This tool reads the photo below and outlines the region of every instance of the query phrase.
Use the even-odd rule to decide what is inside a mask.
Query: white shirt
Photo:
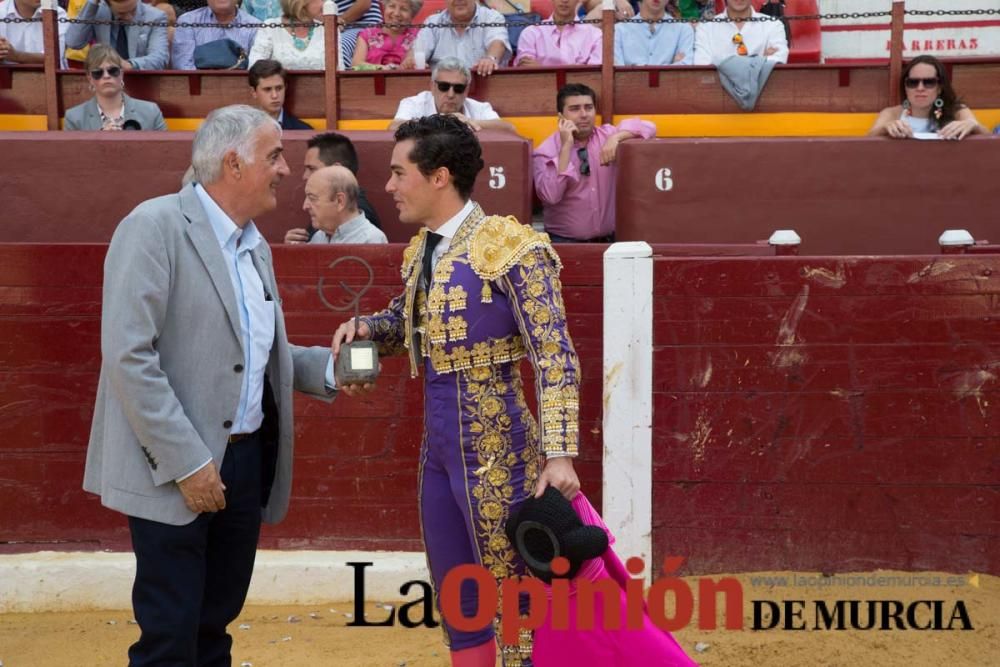
[[[248,58],[248,66],[252,67],[259,59],[272,59],[280,61],[286,70],[325,70],[325,41],[323,24],[316,24],[309,42],[304,49],[297,48],[292,35],[283,27],[259,28]]]
[[[414,96],[403,98],[400,103],[395,115],[395,120],[409,120],[432,115],[438,113],[432,92],[428,90]],[[471,120],[497,120],[501,118],[488,102],[480,102],[467,97],[463,104],[462,113]]]
[[[766,59],[780,63],[787,63],[789,50],[783,23],[775,18],[752,11],[752,18],[765,20],[745,21],[741,30],[737,30],[736,23],[730,21],[722,22],[700,22],[696,30],[694,52],[694,65],[717,65],[726,58],[737,54],[737,45],[733,43],[733,38],[737,33],[741,34],[749,55],[764,56],[764,51],[769,47],[776,47],[777,51]],[[725,18],[726,12],[718,13],[716,18]]]
[[[6,23],[0,22],[0,36],[10,42],[13,49],[28,53],[44,53],[44,44],[42,23]],[[59,59],[61,68],[66,68],[65,51],[65,36],[70,24],[60,21],[57,25],[59,40]],[[0,18],[21,18],[17,11],[14,0],[3,0],[0,4]],[[57,7],[57,19],[67,19],[67,13],[62,7]],[[33,18],[41,19],[43,9],[39,7],[34,13]]]

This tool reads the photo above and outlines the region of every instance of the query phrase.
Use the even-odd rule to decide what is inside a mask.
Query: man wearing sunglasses
[[[754,10],[751,0],[727,0],[725,13],[716,18],[728,18],[728,21],[699,23],[696,31],[694,51],[694,65],[717,65],[730,56],[760,56],[777,63],[787,63],[789,50],[783,22]]]
[[[618,126],[596,124],[596,93],[586,85],[572,82],[560,89],[557,95],[558,131],[546,139],[535,151],[533,157],[533,173],[535,190],[544,207],[544,227],[553,242],[592,242],[609,243],[614,241],[615,219],[615,185],[617,148],[621,141],[634,138],[648,139],[655,135],[655,127],[652,123],[635,118],[622,121]]]
[[[3,0],[0,4],[0,63],[13,64],[41,64],[44,60],[44,46],[41,22],[22,23],[2,22],[6,19],[12,21],[16,20],[41,19],[41,0]],[[57,6],[58,29],[61,67],[66,68],[64,40],[68,25],[65,21],[67,17],[66,11]]]
[[[73,23],[66,33],[66,44],[68,48],[79,49],[94,41],[109,45],[117,51],[124,61],[124,69],[155,70],[166,69],[169,62],[169,52],[166,14],[138,0],[89,0],[76,18],[82,21],[96,21],[108,23]]]
[[[498,130],[516,133],[514,126],[500,117],[488,102],[480,102],[468,97],[471,80],[471,71],[458,58],[448,57],[439,61],[432,69],[430,90],[402,99],[389,129],[393,131],[406,121],[436,114],[450,114],[465,123],[476,132],[483,130]]]

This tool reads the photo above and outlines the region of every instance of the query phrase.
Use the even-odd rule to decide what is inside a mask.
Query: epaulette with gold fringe
[[[485,281],[495,280],[505,274],[513,267],[520,262],[527,253],[537,248],[542,249],[550,256],[558,270],[562,268],[561,261],[552,246],[547,234],[537,232],[529,225],[522,225],[512,216],[488,216],[480,223],[472,234],[469,243],[469,257],[471,266],[477,275]]]

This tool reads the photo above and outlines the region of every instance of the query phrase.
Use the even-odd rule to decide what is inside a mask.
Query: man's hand
[[[464,123],[468,126],[475,132],[479,132],[482,130],[482,126],[478,123],[459,112],[453,112],[451,115],[458,119]]]
[[[415,59],[413,54],[413,50],[411,48],[406,54],[400,65],[399,64],[400,69],[415,69]]]
[[[309,239],[309,236],[305,228],[292,228],[287,231],[284,238],[284,244],[298,244],[307,243]]]
[[[911,126],[905,120],[900,119],[889,123],[886,127],[886,131],[889,137],[900,139],[913,137],[913,131]]]
[[[331,346],[331,353],[335,362],[342,345],[350,343],[356,340],[368,340],[372,334],[366,323],[361,322],[359,327],[355,329],[355,320],[352,318],[340,325],[333,335]],[[338,383],[338,390],[351,397],[358,396],[371,391],[375,388],[375,383],[355,384],[342,384]]]
[[[0,60],[7,59],[13,52],[10,42],[6,38],[0,37]]]
[[[481,76],[488,76],[492,74],[497,67],[497,60],[490,56],[485,56],[478,61],[472,68],[472,70]]]
[[[214,462],[209,462],[207,465],[182,481],[177,483],[189,510],[195,513],[214,512],[223,510],[226,506],[226,500],[224,494],[226,488],[218,474]]]
[[[560,116],[558,122],[558,129],[562,146],[568,142],[572,143],[574,139],[574,133],[577,132],[577,126],[567,118]]]
[[[573,465],[573,459],[569,457],[555,457],[547,460],[536,484],[534,498],[540,498],[548,486],[555,488],[568,500],[573,500],[580,488],[580,483]]]
[[[600,155],[600,163],[603,165],[607,165],[612,163],[616,160],[618,146],[621,140],[618,135],[612,135],[601,148]]]
[[[672,62],[674,63],[678,63],[683,61],[686,55],[684,52],[677,52]]]
[[[770,46],[765,49],[764,54],[765,58],[778,52],[778,47]]]
[[[538,61],[529,56],[522,56],[518,61],[517,66],[533,66],[538,65]]]

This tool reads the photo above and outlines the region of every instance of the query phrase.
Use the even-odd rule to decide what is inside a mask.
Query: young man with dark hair
[[[655,135],[655,125],[639,119],[628,119],[616,126],[610,124],[596,125],[596,93],[586,85],[571,82],[557,92],[558,131],[546,139],[535,151],[533,157],[533,174],[535,190],[544,207],[544,227],[553,242],[613,242],[615,226],[615,185],[617,148],[621,141],[633,138],[649,139]]]
[[[396,132],[387,191],[393,195],[402,222],[422,226],[403,255],[404,290],[380,313],[342,324],[333,338],[333,353],[356,338],[375,340],[382,355],[408,354],[412,377],[424,373],[425,423],[420,462],[419,497],[423,537],[434,585],[438,591],[447,572],[462,564],[479,564],[499,580],[527,572],[503,530],[513,506],[551,486],[571,499],[580,488],[573,464],[578,448],[579,362],[569,335],[558,275],[561,264],[546,236],[510,217],[488,216],[470,198],[475,180],[484,164],[474,130],[451,115],[433,115],[403,123]],[[474,632],[456,630],[445,620],[453,667],[494,667],[496,658],[493,626]],[[540,415],[537,421],[526,405],[519,367],[523,358],[532,363]],[[501,647],[505,667],[530,665],[531,644],[526,638],[521,645]],[[462,609],[477,609],[478,592],[472,586],[462,591]],[[341,391],[354,396],[359,390],[346,384]]]
[[[287,90],[286,83],[286,70],[278,60],[264,59],[256,62],[248,69],[248,80],[251,96],[256,106],[264,111],[277,120],[283,130],[311,130],[314,128],[283,109]]]
[[[307,181],[313,173],[325,167],[340,165],[347,168],[357,177],[359,162],[356,149],[350,139],[344,135],[334,132],[326,132],[314,136],[307,142],[307,149],[304,159],[303,182]],[[308,243],[317,230],[311,223],[305,228],[293,228],[287,231],[284,240],[286,244]],[[364,190],[359,187],[358,207],[372,225],[381,230],[379,219],[373,207],[366,197]]]

